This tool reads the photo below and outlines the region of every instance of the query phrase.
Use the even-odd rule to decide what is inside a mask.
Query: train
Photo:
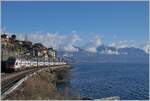
[[[45,67],[51,66],[64,65],[66,64],[66,62],[62,62],[58,61],[60,62],[45,61],[36,61],[30,60],[22,59],[12,57],[8,58],[8,59],[6,63],[6,71],[19,71],[32,68]]]

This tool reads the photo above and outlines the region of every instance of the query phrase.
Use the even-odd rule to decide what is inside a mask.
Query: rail
[[[1,92],[2,98],[5,98],[6,95],[10,93],[16,88],[18,87],[16,86],[14,85],[18,83],[20,84],[24,81],[22,79],[26,80],[24,78],[28,77],[28,75],[33,74],[34,74],[38,71],[39,72],[45,69],[48,69],[44,67],[40,67],[42,68],[34,68],[27,70],[19,72],[14,73],[11,75],[5,76],[2,78],[1,85]],[[60,65],[58,66],[50,66],[49,68],[52,70],[61,69],[61,67],[65,67],[63,66],[68,67],[70,66],[68,65]]]

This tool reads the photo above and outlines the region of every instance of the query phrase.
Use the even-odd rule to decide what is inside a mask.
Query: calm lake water
[[[126,100],[144,100],[150,98],[148,97],[149,93],[149,68],[148,64],[107,64],[109,63],[105,64],[104,63],[102,64],[77,64],[72,66],[74,67],[70,70],[68,82],[59,85],[60,88],[63,88],[68,87],[71,93],[79,92],[82,97],[86,97],[94,99],[97,99],[105,97],[115,96],[119,96],[121,99]]]

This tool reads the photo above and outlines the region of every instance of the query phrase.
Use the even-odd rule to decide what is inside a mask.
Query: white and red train
[[[6,70],[9,71],[16,71],[23,70],[31,68],[42,67],[43,66],[47,67],[48,66],[60,65],[64,65],[67,63],[65,62],[53,62],[39,61],[38,62],[36,61],[22,59],[14,58],[9,58],[7,61],[6,66]]]

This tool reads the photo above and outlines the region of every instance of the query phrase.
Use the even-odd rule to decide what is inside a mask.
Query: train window
[[[11,65],[15,64],[16,59],[14,58],[8,58],[7,62],[9,62],[7,63]]]

